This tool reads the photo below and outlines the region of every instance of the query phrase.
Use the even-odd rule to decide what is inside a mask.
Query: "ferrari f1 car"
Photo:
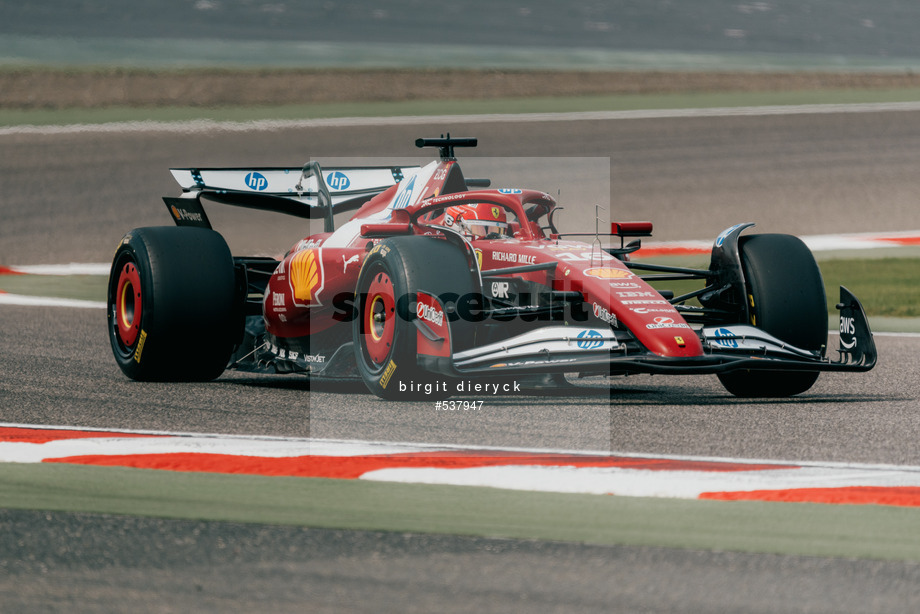
[[[789,396],[808,391],[822,371],[867,371],[876,364],[876,349],[862,305],[841,286],[839,347],[829,352],[827,306],[821,273],[806,245],[792,235],[744,233],[753,223],[732,225],[715,239],[708,270],[632,262],[630,256],[652,232],[651,222],[612,223],[606,245],[597,232],[584,241],[557,231],[557,204],[551,195],[531,189],[489,189],[491,181],[464,178],[454,148],[476,146],[476,139],[447,137],[417,140],[417,147],[438,147],[441,158],[424,166],[322,168],[316,161],[299,168],[172,168],[183,194],[163,198],[177,226],[139,228],[126,233],[116,250],[108,288],[108,332],[117,364],[130,379],[196,381],[215,379],[227,368],[360,379],[372,393],[388,400],[455,394],[454,382],[515,380],[548,375],[716,374],[728,391],[737,396]],[[202,204],[204,200],[322,220],[325,231],[300,240],[281,259],[233,256],[222,236],[212,229]],[[652,287],[659,281],[698,280],[698,289],[678,295]],[[336,229],[335,214],[353,211],[353,216]]]

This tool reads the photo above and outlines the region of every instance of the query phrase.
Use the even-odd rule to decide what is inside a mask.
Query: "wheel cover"
[[[395,336],[396,327],[395,298],[391,279],[386,273],[382,272],[375,276],[368,289],[362,311],[363,317],[365,318],[362,336],[367,355],[375,365],[383,365],[390,353]]]
[[[115,299],[115,323],[118,339],[125,347],[131,347],[136,341],[140,331],[142,309],[140,276],[136,265],[132,262],[127,262],[119,273]]]

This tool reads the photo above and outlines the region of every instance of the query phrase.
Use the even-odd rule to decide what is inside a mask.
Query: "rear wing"
[[[308,219],[324,218],[327,233],[334,230],[333,214],[357,209],[370,199],[400,182],[406,175],[413,176],[420,166],[341,167],[322,168],[318,162],[311,162],[301,168],[180,168],[169,169],[183,190],[182,197],[163,197],[177,225],[212,228],[201,203],[202,197],[223,204],[276,212]]]

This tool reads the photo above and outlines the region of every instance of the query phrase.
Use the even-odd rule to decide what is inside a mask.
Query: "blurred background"
[[[897,105],[907,111],[920,100],[920,5],[892,0],[772,0],[763,2],[708,0],[512,1],[460,0],[442,3],[419,0],[355,1],[165,0],[154,3],[127,3],[117,0],[18,2],[0,0],[0,133],[6,134],[0,172],[6,230],[0,237],[0,262],[106,261],[103,237],[115,237],[132,225],[170,223],[157,198],[177,190],[166,169],[172,166],[298,166],[310,159],[345,161],[368,157],[417,161],[414,138],[447,132],[480,138],[479,149],[461,152],[468,175],[491,177],[498,187],[533,187],[558,195],[567,209],[561,220],[564,231],[594,230],[594,203],[608,208],[611,220],[652,219],[657,240],[710,240],[729,224],[756,220],[759,231],[810,234],[916,229],[915,168],[920,159],[920,126],[915,113],[811,114],[787,110],[801,104]],[[274,253],[311,230],[301,227],[279,229],[276,219],[244,221],[245,212],[212,208],[228,237],[246,251]],[[58,218],[62,203],[69,203],[67,232],[47,233],[45,221]],[[580,121],[558,118],[553,113],[581,113]],[[763,116],[764,106],[786,109]]]

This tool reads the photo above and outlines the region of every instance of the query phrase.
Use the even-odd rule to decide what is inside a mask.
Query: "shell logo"
[[[291,260],[289,273],[294,296],[296,300],[307,302],[313,302],[322,286],[322,274],[316,250],[308,249],[296,253]]]
[[[635,275],[629,271],[615,268],[605,267],[597,267],[584,270],[584,275],[602,279],[624,279],[631,278]]]

